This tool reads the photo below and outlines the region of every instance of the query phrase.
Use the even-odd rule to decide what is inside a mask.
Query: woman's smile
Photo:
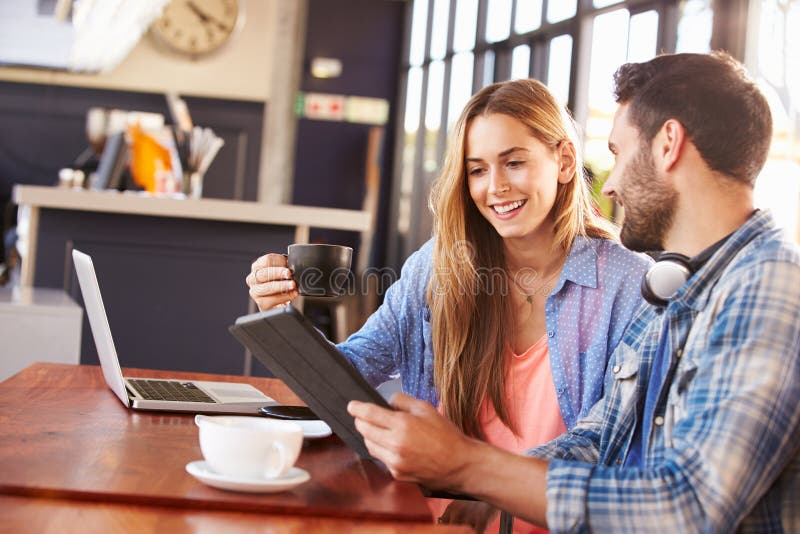
[[[528,201],[523,199],[521,200],[507,201],[490,205],[496,216],[502,219],[509,219],[515,216],[520,212],[522,208]]]

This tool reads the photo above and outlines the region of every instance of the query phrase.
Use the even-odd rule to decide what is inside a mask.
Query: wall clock
[[[228,42],[243,22],[243,6],[241,0],[172,0],[164,9],[162,16],[151,25],[150,31],[157,42],[178,53],[194,58],[214,52]]]

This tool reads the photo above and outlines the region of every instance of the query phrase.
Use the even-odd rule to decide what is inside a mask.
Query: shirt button
[[[621,366],[619,365],[615,365],[612,370],[615,374],[620,372],[621,368]]]
[[[554,336],[554,332],[555,331],[551,330],[547,332],[547,334],[549,338],[553,338]]]
[[[654,420],[655,425],[660,426],[662,426],[664,423],[664,418],[661,416],[656,416]]]
[[[675,355],[676,358],[681,358],[683,350],[681,349],[683,348],[680,348],[676,350]]]
[[[620,465],[622,464],[622,460],[621,459],[617,459],[615,463],[617,464],[615,465]]]

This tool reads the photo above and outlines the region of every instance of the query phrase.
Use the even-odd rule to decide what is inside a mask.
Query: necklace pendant
[[[528,303],[532,303],[532,295],[526,295],[526,300]]]

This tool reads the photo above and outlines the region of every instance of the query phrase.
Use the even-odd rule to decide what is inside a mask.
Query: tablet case
[[[278,378],[280,379],[329,425],[334,433],[363,458],[371,458],[360,433],[356,430],[353,418],[347,412],[347,405],[350,400],[370,402],[391,409],[389,405],[340,352],[292,306],[284,307],[239,317],[229,329],[233,336],[241,343]]]

